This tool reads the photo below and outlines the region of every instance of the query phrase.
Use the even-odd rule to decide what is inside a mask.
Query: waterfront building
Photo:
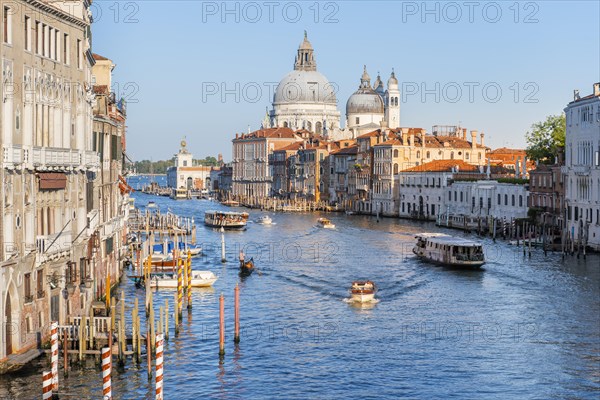
[[[10,368],[11,355],[16,353],[35,352],[40,340],[46,340],[50,321],[67,322],[67,315],[78,315],[96,296],[91,258],[93,226],[96,213],[93,203],[93,181],[99,167],[99,157],[92,147],[92,104],[94,97],[91,84],[91,68],[95,61],[90,51],[90,36],[89,1],[47,2],[15,0],[3,3],[0,36],[2,71],[0,118],[0,144],[3,155],[0,177],[3,187],[0,203],[0,294],[0,308],[4,317],[0,337],[0,372]]]
[[[524,149],[512,149],[503,147],[497,149],[491,150],[487,152],[486,156],[489,160],[491,165],[501,166],[510,170],[514,173],[516,177],[525,179],[528,175],[528,171],[535,168],[536,166],[535,162],[528,160]]]
[[[447,185],[452,183],[454,178],[473,179],[485,178],[478,167],[460,160],[437,160],[406,169],[398,173],[398,180],[397,184],[399,197],[398,198],[399,207],[396,211],[400,217],[427,220],[436,220],[437,215],[445,211]],[[461,192],[456,201],[464,201],[465,193]]]
[[[94,64],[91,71],[95,100],[93,110],[93,129],[91,141],[93,151],[99,153],[100,165],[100,172],[94,176],[88,207],[89,211],[89,222],[88,229],[92,236],[88,260],[89,267],[84,272],[86,279],[93,279],[97,297],[102,297],[106,292],[107,280],[112,286],[121,278],[122,266],[120,262],[124,255],[127,231],[126,225],[129,211],[128,202],[128,194],[130,189],[122,176],[124,164],[126,125],[126,104],[124,99],[117,99],[114,92],[110,92],[112,85],[112,75],[115,65],[109,58],[93,53]]]
[[[322,200],[321,196],[323,193],[325,200],[329,197],[328,192],[329,180],[328,182],[329,173],[327,172],[328,164],[327,160],[332,147],[332,143],[315,141],[311,143],[307,143],[299,148],[294,159],[294,165],[293,174],[290,175],[290,188],[294,193],[296,198],[303,198],[312,201],[318,202]]]
[[[237,196],[254,197],[268,197],[273,195],[272,185],[273,181],[272,169],[269,163],[270,156],[275,151],[296,142],[302,142],[303,138],[287,127],[262,129],[246,134],[237,134],[233,140],[232,163],[233,168],[232,185],[232,193]]]
[[[182,139],[180,150],[174,157],[174,166],[167,168],[167,186],[174,189],[201,190],[210,189],[211,173],[211,166],[193,165],[193,155],[187,149],[187,142]]]
[[[565,165],[562,170],[564,176],[567,229],[571,238],[600,251],[600,83],[594,83],[592,95],[581,97],[578,91],[574,91],[574,100],[564,109],[566,116]]]
[[[272,172],[273,180],[272,192],[274,197],[288,198],[291,190],[290,177],[294,175],[290,166],[290,157],[294,157],[304,144],[304,142],[295,142],[284,147],[274,151],[269,161]]]
[[[493,217],[494,218],[508,220],[527,217],[528,191],[525,183],[509,183],[492,180],[482,180],[474,181],[470,179],[465,181],[461,180],[455,180],[446,187],[444,209],[439,220],[444,221],[447,217],[460,215],[473,219]]]
[[[539,212],[538,221],[542,224],[560,229],[564,228],[564,189],[563,178],[560,164],[549,165],[539,164],[536,168],[529,171],[530,182],[529,187],[529,198],[528,207]]]

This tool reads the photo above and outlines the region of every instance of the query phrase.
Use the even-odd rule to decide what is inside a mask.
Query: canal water
[[[154,200],[161,210],[195,218],[205,255],[193,260],[193,269],[211,270],[220,277],[212,289],[193,289],[193,309],[190,316],[185,309],[180,335],[175,339],[171,320],[170,341],[165,345],[164,383],[165,399],[219,398],[224,399],[277,398],[288,399],[393,398],[471,398],[502,399],[597,398],[600,394],[600,257],[593,255],[578,259],[534,250],[531,257],[524,257],[521,248],[483,238],[488,263],[479,271],[452,270],[418,261],[411,253],[415,233],[426,231],[446,231],[433,225],[394,219],[328,214],[337,229],[327,230],[314,227],[318,214],[271,214],[274,226],[250,223],[244,232],[226,232],[227,263],[220,262],[220,233],[202,226],[203,211],[223,207],[207,200],[174,201],[166,198],[135,193],[136,205],[143,206]],[[114,370],[112,382],[114,399],[154,399],[153,384],[148,383],[144,360],[139,367],[129,360],[123,368]],[[0,398],[29,399],[41,397],[41,370],[50,368],[47,358],[42,358],[20,373],[0,377]],[[102,378],[98,366],[91,363],[85,368],[77,367],[59,381],[66,398],[101,399]],[[351,281],[368,278],[378,284],[377,304],[361,307],[346,302]],[[227,332],[225,357],[220,361],[218,354],[218,295],[225,294]],[[233,344],[233,290],[237,282],[241,289],[241,344]],[[258,271],[243,280],[238,276],[237,263],[239,248],[255,260]],[[136,295],[143,305],[143,292],[124,280],[128,315]],[[168,299],[172,311],[174,291],[160,290],[154,296],[156,310]],[[251,221],[267,213],[250,210]]]

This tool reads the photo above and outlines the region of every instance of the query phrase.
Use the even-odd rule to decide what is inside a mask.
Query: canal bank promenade
[[[411,253],[415,234],[423,231],[450,232],[433,224],[382,218],[378,224],[373,216],[327,214],[337,229],[325,230],[314,227],[319,214],[269,214],[275,224],[267,226],[249,222],[247,231],[225,232],[227,263],[221,263],[221,233],[198,224],[197,241],[203,248],[203,256],[191,259],[193,270],[210,270],[219,277],[213,288],[192,289],[192,312],[184,308],[179,333],[176,337],[173,316],[175,290],[161,289],[152,293],[156,321],[166,300],[170,311],[169,340],[164,343],[163,387],[166,399],[225,398],[337,398],[349,396],[388,398],[440,398],[459,394],[467,398],[591,398],[600,388],[597,372],[600,343],[598,332],[600,305],[600,258],[592,253],[585,259],[533,250],[531,258],[523,256],[521,249],[498,240],[482,239],[488,263],[479,271],[445,269],[421,262]],[[155,374],[149,382],[144,353],[140,365],[129,359],[120,367],[115,354],[112,372],[112,394],[117,399],[155,398]],[[84,367],[74,363],[65,378],[59,365],[60,388],[81,398],[101,398],[102,373],[99,360],[90,359]],[[41,372],[49,368],[49,359],[41,358],[19,374],[0,377],[0,396],[11,398],[36,398],[41,394]],[[153,201],[164,215],[168,209],[182,217],[201,222],[205,210],[223,208],[213,202],[201,200],[177,200],[134,193],[138,207]],[[346,302],[351,281],[368,278],[377,284],[379,302],[369,307],[356,307]],[[145,291],[124,280],[117,292],[124,291],[125,318],[128,322],[137,298],[142,332],[146,332],[144,311]],[[259,272],[242,280],[238,274],[238,254],[240,249],[254,259]],[[234,344],[234,286],[240,286],[240,344]],[[224,293],[225,355],[219,358],[219,296]],[[250,209],[251,221],[267,213]]]

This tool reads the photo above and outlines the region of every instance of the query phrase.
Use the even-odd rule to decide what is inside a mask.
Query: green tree
[[[551,115],[547,117],[545,121],[535,123],[531,126],[531,130],[526,133],[526,138],[527,146],[526,151],[527,155],[530,159],[544,163],[553,163],[556,156],[565,145],[566,125],[566,121],[564,113],[559,115]]]

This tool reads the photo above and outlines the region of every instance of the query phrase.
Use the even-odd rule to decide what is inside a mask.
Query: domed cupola
[[[398,86],[398,81],[395,75],[394,71],[393,69],[390,77],[388,80],[388,87],[393,87],[397,88]]]
[[[374,83],[374,88],[376,93],[378,94],[383,98],[385,91],[383,83],[379,74],[379,72]]]
[[[346,106],[346,112],[348,119],[353,114],[375,114],[383,116],[384,112],[384,105],[381,96],[374,90],[372,88],[370,84],[370,78],[365,67],[361,78],[361,82],[357,91],[352,94],[348,100]]]

